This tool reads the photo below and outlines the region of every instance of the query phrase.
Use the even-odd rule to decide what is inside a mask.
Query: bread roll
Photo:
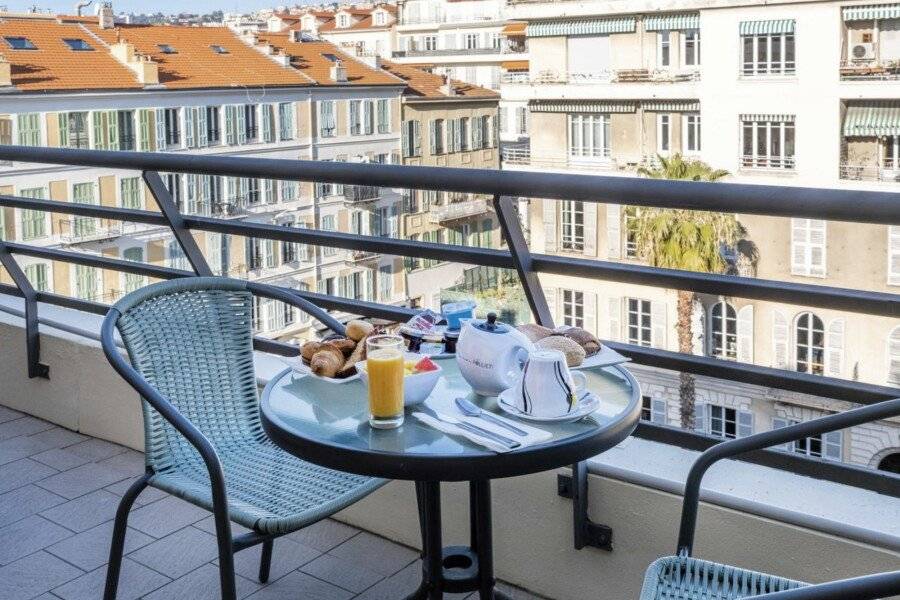
[[[316,376],[333,378],[336,377],[344,362],[344,358],[342,352],[336,348],[326,344],[313,355],[310,361],[310,366],[311,370]]]
[[[351,320],[346,326],[346,335],[353,341],[358,342],[362,340],[367,336],[374,331],[374,325],[365,321],[357,320]]]
[[[537,324],[524,324],[517,327],[517,329],[528,337],[532,342],[536,342],[553,334],[553,330],[550,329]]]
[[[538,340],[535,344],[538,348],[549,350],[556,350],[560,351],[565,355],[567,364],[571,368],[582,364],[586,356],[585,350],[578,344],[574,341],[566,337],[555,335]]]
[[[354,351],[349,355],[339,372],[341,377],[349,377],[355,373],[355,365],[366,358],[366,337],[357,342]]]
[[[309,363],[316,352],[323,347],[323,343],[316,341],[308,341],[302,346],[301,351],[301,356],[304,362]]]
[[[351,339],[345,338],[331,340],[325,343],[336,348],[342,352],[343,356],[347,357],[354,351],[358,344]]]
[[[572,327],[560,332],[561,335],[574,341],[584,349],[587,356],[591,356],[600,351],[601,344],[598,338],[589,332],[579,327]]]

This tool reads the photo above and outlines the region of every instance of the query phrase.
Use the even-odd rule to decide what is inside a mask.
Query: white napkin
[[[427,402],[430,408],[439,414],[446,414],[456,419],[503,436],[521,444],[516,450],[552,439],[552,433],[524,423],[517,419],[510,419],[494,413],[495,417],[507,422],[525,432],[527,436],[520,436],[508,430],[485,419],[463,415],[457,410],[444,405],[440,406]],[[477,444],[499,453],[509,452],[510,449],[487,438],[466,430],[456,425],[442,421],[424,412],[414,412],[413,415],[422,422],[449,435],[462,436]]]

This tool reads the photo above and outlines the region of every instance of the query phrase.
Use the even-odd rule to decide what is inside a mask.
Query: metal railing
[[[479,47],[475,48],[452,48],[430,49],[412,49],[393,51],[391,55],[395,58],[412,57],[440,56],[471,55],[498,55],[502,53],[501,49],[496,47]]]
[[[433,206],[429,214],[429,222],[436,224],[486,214],[490,212],[490,206],[489,201],[482,199],[473,199],[440,206]]]
[[[887,161],[882,166],[867,164],[856,164],[842,163],[840,166],[840,178],[847,180],[866,181],[887,182],[896,183],[900,182],[900,164],[893,164],[893,161]]]
[[[613,83],[672,83],[700,81],[700,71],[691,69],[682,71],[637,69],[625,69],[611,70],[607,69],[590,72],[562,72],[555,70],[544,70],[533,74],[528,72],[506,72],[501,75],[501,82],[509,84],[550,84],[583,85]]]
[[[46,376],[49,367],[40,363],[37,306],[38,301],[104,315],[108,306],[48,292],[35,292],[15,257],[28,256],[165,279],[212,274],[191,232],[202,231],[361,251],[516,270],[535,321],[552,327],[553,321],[537,275],[551,274],[823,308],[896,318],[900,317],[900,295],[888,293],[658,268],[590,259],[531,253],[517,213],[517,198],[523,197],[750,214],[900,225],[900,192],[805,188],[587,175],[210,156],[185,157],[169,154],[0,146],[0,160],[140,171],[160,211],[137,210],[0,195],[0,206],[140,223],[169,227],[192,269],[188,271],[73,251],[0,241],[0,261],[16,285],[0,285],[0,292],[24,298],[29,376]],[[491,196],[508,250],[432,243],[180,214],[158,172],[191,173],[455,192]],[[897,397],[898,389],[894,388],[616,342],[604,342],[641,365],[868,405]],[[740,459],[898,496],[900,477],[846,464],[782,452],[755,451]],[[388,320],[405,320],[417,312],[413,309],[284,288],[289,293],[326,309]],[[638,436],[695,450],[706,450],[722,440],[672,427],[642,422],[636,431]],[[257,338],[256,348],[280,354],[297,355],[297,347]]]

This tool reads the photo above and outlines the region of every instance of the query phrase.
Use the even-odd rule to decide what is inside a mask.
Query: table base
[[[495,589],[495,581],[493,571],[493,558],[490,481],[484,480],[470,482],[470,546],[442,546],[442,527],[439,482],[416,482],[416,490],[423,544],[422,561],[423,566],[422,581],[418,589],[405,600],[431,600],[443,598],[444,593],[478,592],[480,600],[510,600],[508,596]]]

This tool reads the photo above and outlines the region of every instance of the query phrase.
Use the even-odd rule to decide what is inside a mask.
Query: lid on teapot
[[[507,333],[511,331],[511,327],[501,322],[498,322],[496,313],[491,312],[487,314],[487,319],[483,321],[473,321],[473,327],[481,331],[493,333]]]

